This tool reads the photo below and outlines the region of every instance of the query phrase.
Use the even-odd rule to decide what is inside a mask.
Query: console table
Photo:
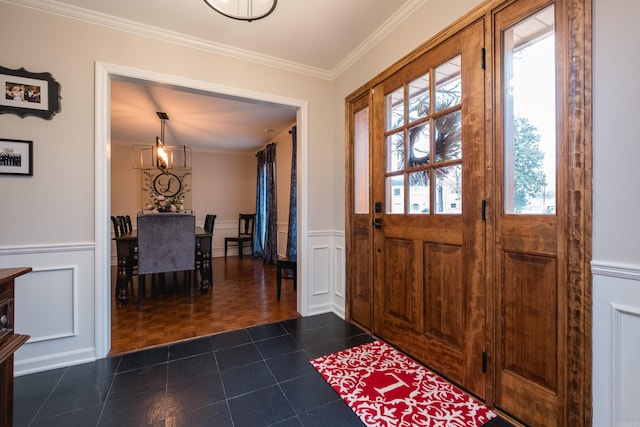
[[[11,427],[13,424],[13,389],[14,365],[13,356],[16,350],[30,338],[28,335],[14,334],[14,279],[33,270],[29,267],[23,267],[21,268],[4,268],[0,269],[0,427]]]

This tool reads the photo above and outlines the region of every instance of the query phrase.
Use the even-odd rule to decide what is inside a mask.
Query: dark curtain
[[[257,162],[256,202],[256,214],[255,235],[253,245],[253,255],[257,258],[262,258],[264,254],[265,240],[265,223],[265,215],[264,211],[265,201],[265,196],[264,192],[265,186],[265,149],[256,154]]]
[[[294,126],[290,132],[292,136],[292,150],[291,173],[290,197],[289,206],[288,231],[286,254],[288,258],[297,256],[297,126]]]
[[[254,241],[254,256],[263,259],[264,262],[272,264],[276,262],[277,258],[277,221],[276,184],[275,179],[276,167],[275,163],[276,157],[276,145],[273,143],[257,154],[257,169],[256,214],[256,237]]]

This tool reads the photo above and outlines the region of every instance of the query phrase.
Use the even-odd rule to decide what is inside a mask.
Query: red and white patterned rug
[[[370,427],[407,427],[411,426],[466,427],[480,426],[498,415],[462,391],[385,343],[380,340],[311,360],[312,364],[364,423]]]

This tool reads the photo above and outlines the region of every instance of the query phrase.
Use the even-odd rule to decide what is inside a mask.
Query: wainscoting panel
[[[329,246],[316,246],[312,248],[312,279],[311,295],[314,296],[325,295],[329,293],[329,281],[331,269],[329,253]]]
[[[345,251],[343,246],[336,246],[334,248],[334,259],[333,266],[334,264],[333,279],[334,290],[333,301],[333,311],[343,319],[345,316],[345,307],[346,303],[345,286],[345,278],[344,274],[345,268]]]
[[[640,381],[640,366],[638,362],[640,355],[640,266],[632,265],[622,265],[592,262],[593,286],[593,426],[640,427],[640,407],[637,403],[637,385]]]
[[[77,297],[77,287],[78,265],[44,269],[35,269],[21,280],[20,285],[16,290],[15,321],[19,333],[28,330],[31,337],[27,343],[32,343],[63,338],[77,335],[78,314]],[[41,317],[42,313],[49,313],[51,317],[49,321],[43,322]]]
[[[640,328],[640,305],[634,307],[613,303],[611,307],[612,311],[612,381],[613,422],[614,426],[634,425],[629,423],[639,421],[635,425],[640,426],[640,410],[637,399],[637,389],[640,382],[640,369],[638,365],[640,358],[640,342],[639,338]]]
[[[309,265],[299,268],[299,278],[302,283],[308,283],[307,290],[308,296],[301,301],[307,306],[302,309],[308,315],[333,312],[344,319],[345,307],[344,291],[345,287],[344,260],[344,231],[315,231],[308,234],[307,257]]]
[[[31,339],[16,352],[14,372],[19,375],[87,362],[95,359],[95,286],[94,267],[95,247],[94,243],[80,243],[42,246],[0,247],[0,268],[30,266],[33,271],[16,279],[15,300],[15,332],[30,335]]]

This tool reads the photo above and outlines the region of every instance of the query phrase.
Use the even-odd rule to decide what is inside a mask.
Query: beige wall
[[[0,12],[7,22],[0,27],[0,39],[12,40],[20,33],[20,48],[16,49],[13,43],[0,43],[2,65],[9,68],[23,67],[32,72],[50,72],[61,85],[61,112],[49,120],[32,117],[21,118],[10,114],[0,115],[1,137],[34,141],[34,176],[30,178],[15,177],[3,178],[0,195],[20,209],[2,211],[2,222],[14,225],[0,230],[0,243],[7,246],[41,244],[53,244],[94,241],[94,147],[95,143],[94,70],[96,61],[158,72],[276,96],[304,100],[310,104],[308,126],[309,156],[315,159],[308,171],[310,177],[307,190],[310,208],[309,228],[332,229],[331,221],[333,204],[325,201],[332,199],[331,188],[325,184],[332,181],[331,169],[323,165],[331,164],[331,97],[331,82],[320,78],[258,64],[183,46],[12,5],[2,2]],[[56,226],[52,227],[39,219],[43,208]],[[23,22],[29,22],[30,31],[24,31]]]

